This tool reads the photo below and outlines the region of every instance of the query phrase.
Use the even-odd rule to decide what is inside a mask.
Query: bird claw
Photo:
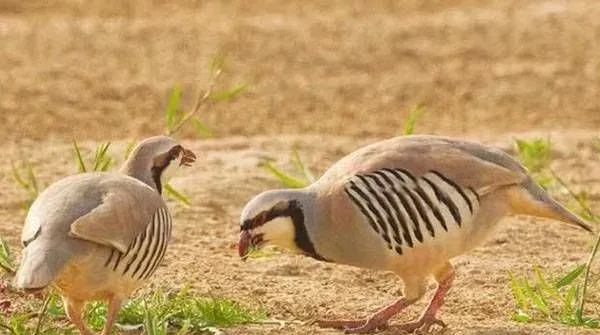
[[[388,324],[387,320],[378,320],[374,318],[368,318],[370,319],[348,320],[317,320],[316,322],[319,327],[324,328],[330,328],[343,329],[345,334],[365,334],[373,332],[377,330],[383,330],[388,328]]]
[[[319,327],[324,328],[346,329],[351,328],[356,328],[361,326],[365,324],[368,320],[364,319],[361,319],[357,320],[316,320],[315,322]]]
[[[437,325],[442,328],[446,328],[447,326],[442,320],[438,319],[434,316],[425,316],[420,319],[416,321],[398,325],[394,325],[393,328],[402,330],[407,333],[422,334],[427,334],[430,330],[433,325]]]
[[[378,323],[374,322],[371,322],[367,321],[366,323],[358,327],[351,328],[347,327],[344,328],[344,333],[347,334],[366,334],[374,332],[377,330],[384,330],[388,328],[389,326],[387,322],[388,321]]]

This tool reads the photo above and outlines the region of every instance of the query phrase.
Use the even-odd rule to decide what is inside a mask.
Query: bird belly
[[[86,255],[72,259],[61,271],[55,280],[54,285],[60,293],[73,299],[84,300],[105,300],[114,297],[125,297],[129,295],[141,285],[142,281],[136,278],[126,276],[104,265],[111,252],[111,248],[102,246],[94,246],[94,250]]]

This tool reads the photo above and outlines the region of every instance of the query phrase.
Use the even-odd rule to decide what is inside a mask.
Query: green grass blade
[[[523,283],[524,292],[531,302],[533,307],[537,310],[543,313],[546,317],[550,317],[550,312],[545,302],[535,291],[526,278],[524,278]]]
[[[11,162],[12,174],[13,178],[23,189],[28,190],[30,186],[29,185],[22,177],[14,163],[15,162]]]
[[[110,164],[111,158],[109,157],[108,156],[107,152],[111,144],[110,142],[104,142],[106,143],[101,143],[96,150],[95,154],[93,167],[92,171],[106,171],[108,168]]]
[[[3,238],[0,238],[0,267],[5,271],[10,274],[12,274],[15,272],[15,268],[10,248],[7,243]]]
[[[282,171],[276,167],[270,162],[266,162],[262,163],[262,167],[264,168],[277,179],[285,186],[291,188],[302,188],[307,186],[307,183]]]
[[[192,205],[191,204],[190,199],[175,189],[169,184],[165,184],[164,186],[164,190],[171,196],[175,199],[184,204],[188,206]]]
[[[579,288],[575,285],[569,288],[566,295],[563,303],[562,310],[563,317],[566,316],[572,316],[574,311],[573,309],[575,300],[578,289]]]
[[[137,144],[135,140],[131,140],[133,141],[128,142],[124,155],[124,159],[127,160],[129,157],[131,153],[136,145]]]
[[[75,153],[78,166],[78,170],[80,173],[84,173],[88,171],[87,170],[83,159],[78,145],[75,139],[72,140],[74,151]]]
[[[599,232],[596,241],[585,266],[585,270],[584,279],[580,301],[578,309],[577,314],[580,320],[583,320],[583,314],[587,289],[588,285],[591,268],[593,262],[600,246],[600,234]]]
[[[311,183],[315,181],[315,179],[314,175],[310,170],[304,163],[299,154],[298,150],[295,147],[292,152],[292,161],[298,170],[302,172],[302,174],[308,183]]]
[[[583,264],[576,267],[564,276],[559,279],[554,283],[554,287],[558,289],[563,287],[569,285],[583,273],[586,267],[585,264]]]
[[[30,188],[30,194],[33,196],[37,196],[39,192],[39,190],[36,176],[32,165],[28,163],[27,166],[28,176]]]
[[[518,307],[521,309],[527,309],[528,307],[527,299],[525,294],[523,290],[521,282],[516,278],[512,272],[509,272],[510,286],[514,297]]]
[[[180,114],[180,105],[181,101],[182,91],[179,85],[176,85],[171,91],[167,104],[166,109],[166,117],[167,129],[170,130],[176,125],[179,120]]]
[[[424,106],[420,104],[418,104],[413,108],[409,114],[408,118],[404,124],[402,132],[402,135],[410,135],[414,134],[415,125],[424,112]]]

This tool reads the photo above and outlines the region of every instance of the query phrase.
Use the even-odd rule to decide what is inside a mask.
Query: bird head
[[[251,251],[261,248],[266,245],[273,245],[320,259],[322,258],[316,253],[307,229],[307,223],[314,221],[314,195],[304,190],[272,190],[260,194],[249,201],[243,210],[240,219],[240,237],[238,247],[239,256],[245,261]]]
[[[132,151],[128,159],[124,164],[121,171],[144,182],[155,189],[160,193],[162,192],[162,187],[179,168],[186,166],[190,166],[195,162],[196,158],[195,154],[190,150],[183,147],[172,138],[165,136],[154,136],[146,139],[139,143]]]

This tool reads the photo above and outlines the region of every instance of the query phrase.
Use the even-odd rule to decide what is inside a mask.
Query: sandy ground
[[[589,191],[592,205],[599,205],[600,184],[599,157],[592,144],[600,124],[600,20],[600,8],[595,1],[414,1],[332,2],[304,1],[186,1],[156,2],[113,0],[93,5],[75,0],[31,1],[0,0],[0,149],[6,161],[0,165],[0,232],[16,248],[24,214],[20,206],[25,197],[10,178],[10,162],[30,159],[44,186],[76,170],[69,142],[74,136],[89,150],[101,140],[113,140],[118,153],[128,140],[163,132],[162,112],[171,86],[179,82],[187,94],[184,103],[189,106],[195,90],[206,85],[209,59],[216,53],[226,54],[229,66],[220,84],[249,83],[249,92],[233,102],[214,104],[202,112],[201,118],[215,129],[216,138],[197,142],[189,129],[181,135],[199,154],[199,163],[173,181],[194,202],[190,209],[170,201],[177,220],[173,243],[165,263],[150,285],[190,283],[200,294],[226,295],[248,306],[262,306],[272,317],[308,321],[318,316],[339,317],[364,316],[396,298],[401,284],[394,275],[326,264],[290,254],[243,263],[236,256],[239,210],[252,195],[278,185],[256,165],[264,155],[286,164],[291,146],[297,144],[312,168],[321,173],[338,158],[362,145],[396,134],[411,107],[421,102],[427,109],[417,128],[419,132],[467,136],[510,149],[511,138],[551,135],[554,146],[553,168],[577,189]],[[483,246],[455,260],[458,280],[440,315],[450,325],[445,334],[585,334],[583,330],[548,324],[519,325],[508,318],[514,306],[507,282],[507,270],[525,270],[537,263],[552,273],[571,266],[585,257],[590,237],[561,224],[523,218],[506,220],[494,238]],[[228,329],[227,334],[339,334],[307,325],[291,325],[284,328],[254,325]],[[405,321],[417,315],[424,305],[424,300],[398,318]]]

